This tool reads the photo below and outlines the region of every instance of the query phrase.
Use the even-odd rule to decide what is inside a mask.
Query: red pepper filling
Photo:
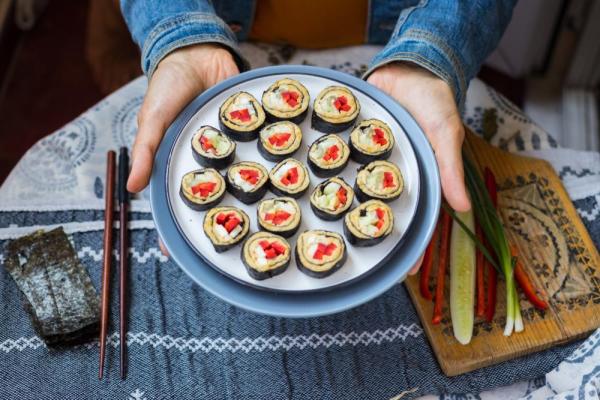
[[[339,154],[339,147],[336,145],[331,145],[326,151],[323,157],[324,162],[325,161],[335,160],[338,158]]]
[[[239,172],[240,176],[246,181],[254,185],[258,182],[260,175],[259,171],[252,169],[240,169]]]
[[[280,243],[276,241],[270,242],[266,240],[260,240],[259,244],[263,250],[267,259],[271,259],[275,258],[280,255],[285,253],[286,247]]]
[[[201,135],[200,141],[202,149],[207,152],[211,152],[216,153],[216,149],[211,142],[210,139],[203,135],[202,137]]]
[[[283,99],[286,103],[292,107],[295,107],[298,103],[299,92],[288,91],[286,91],[281,93],[281,95]]]
[[[216,186],[216,182],[203,182],[191,187],[192,193],[195,195],[199,193],[201,197],[207,197],[214,190]]]
[[[384,188],[388,188],[395,187],[393,174],[390,172],[386,172],[388,171],[384,172],[383,186]]]
[[[376,226],[378,230],[382,228],[384,224],[385,220],[385,213],[383,209],[379,208],[376,209],[376,214],[378,218],[378,220],[375,226]]]
[[[333,243],[330,243],[326,245],[322,243],[318,243],[317,248],[317,249],[313,255],[313,258],[317,260],[322,260],[324,255],[330,256],[337,247],[337,245]]]
[[[229,233],[239,225],[242,221],[238,218],[236,214],[231,212],[232,213],[221,213],[217,215],[216,219],[216,223],[223,226],[226,230]]]
[[[337,97],[334,103],[335,108],[340,112],[343,111],[349,111],[351,108],[346,97],[342,95],[342,96]]]
[[[245,122],[250,121],[251,117],[249,112],[248,109],[243,109],[241,110],[236,110],[229,113],[231,118],[241,120],[239,121]]]
[[[336,195],[340,203],[338,204],[337,208],[341,207],[346,204],[347,198],[347,191],[345,188],[341,187],[337,192]]]
[[[373,142],[382,146],[386,145],[388,142],[386,138],[385,139],[385,134],[383,130],[379,128],[375,128],[374,131],[372,138]]]
[[[288,219],[291,215],[291,214],[283,210],[279,210],[272,213],[266,213],[264,218],[266,221],[270,221],[275,225],[279,225]]]
[[[299,176],[297,167],[291,167],[286,173],[280,180],[281,183],[285,185],[294,184],[298,182],[298,178]]]
[[[289,139],[291,137],[291,133],[275,133],[268,138],[270,144],[276,147],[280,147],[284,145]]]

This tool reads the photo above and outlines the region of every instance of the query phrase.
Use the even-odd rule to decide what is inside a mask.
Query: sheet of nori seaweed
[[[12,241],[7,245],[4,265],[22,293],[24,307],[30,316],[35,330],[48,346],[59,346],[83,343],[97,337],[99,325],[99,297],[85,268],[81,265],[72,246],[62,228],[60,227],[48,232],[39,231]]]

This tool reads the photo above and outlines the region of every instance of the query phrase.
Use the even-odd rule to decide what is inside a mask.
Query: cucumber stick
[[[465,345],[469,343],[472,337],[474,321],[474,310],[476,267],[475,243],[463,229],[455,219],[452,226],[450,249],[450,307],[453,330],[455,338],[462,344]],[[463,213],[456,213],[457,217],[473,232],[475,232],[473,210]]]

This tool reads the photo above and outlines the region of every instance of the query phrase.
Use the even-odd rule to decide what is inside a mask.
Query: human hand
[[[138,130],[132,150],[132,165],[130,174],[127,184],[128,191],[137,193],[146,187],[150,178],[155,154],[166,130],[180,112],[194,97],[222,80],[239,73],[238,68],[230,52],[214,44],[198,44],[179,49],[167,55],[158,65],[154,73],[150,79],[148,89],[138,116]]]
[[[444,196],[450,207],[459,212],[468,211],[471,207],[465,184],[461,149],[464,138],[464,128],[454,98],[451,88],[444,81],[425,69],[412,64],[400,63],[394,63],[380,67],[371,74],[367,81],[391,96],[407,109],[423,130],[429,141],[434,151],[440,172],[441,184]],[[422,261],[422,256],[411,271],[411,275],[417,272]]]
[[[131,192],[139,192],[147,186],[152,171],[154,156],[167,128],[184,107],[198,94],[222,80],[239,73],[238,67],[228,51],[218,46],[211,44],[200,44],[182,48],[175,51],[166,56],[158,65],[149,82],[148,89],[138,116],[138,130],[132,150],[132,166],[126,189]],[[164,255],[169,255],[164,245],[159,238],[159,247]]]

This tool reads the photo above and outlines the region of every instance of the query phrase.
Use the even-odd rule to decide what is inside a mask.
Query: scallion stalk
[[[468,234],[491,264],[496,267],[504,277],[506,282],[507,314],[504,335],[510,336],[513,331],[519,332],[523,330],[523,323],[514,275],[514,269],[515,261],[512,256],[508,240],[505,234],[502,222],[490,198],[485,185],[472,162],[464,155],[465,181],[470,194],[474,213],[483,233],[496,256],[495,260],[481,242],[476,237],[474,232],[462,222],[452,210],[448,210],[456,222],[460,224],[463,229]]]

